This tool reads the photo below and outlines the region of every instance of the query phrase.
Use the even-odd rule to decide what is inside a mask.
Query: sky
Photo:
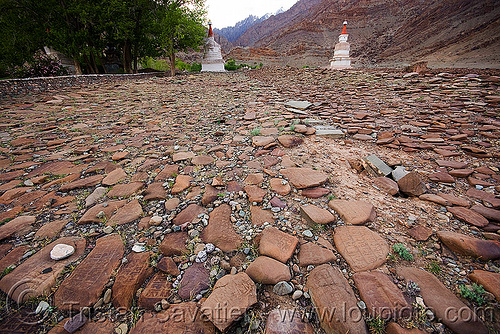
[[[212,22],[214,27],[220,29],[229,26],[233,26],[238,22],[244,19],[250,15],[254,15],[259,17],[264,15],[267,13],[273,13],[282,7],[285,11],[294,5],[299,0],[219,0],[206,0],[206,3],[208,11],[208,17]]]

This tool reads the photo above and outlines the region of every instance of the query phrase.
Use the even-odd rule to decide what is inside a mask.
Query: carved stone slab
[[[212,243],[224,251],[227,252],[235,250],[240,246],[243,240],[234,230],[233,226],[230,219],[231,215],[231,207],[226,204],[222,204],[211,212],[209,216],[209,224],[204,229],[201,235],[201,239],[206,243]]]
[[[56,284],[56,278],[63,270],[66,265],[78,259],[84,252],[86,244],[85,239],[76,237],[65,237],[57,240],[46,246],[41,250],[29,258],[12,272],[4,277],[0,282],[0,288],[16,302],[21,303],[32,297],[37,297],[46,294],[50,294],[51,290]],[[73,246],[76,250],[72,255],[65,259],[57,261],[51,259],[50,252],[54,246],[61,243]],[[51,267],[51,271],[46,270]]]
[[[317,265],[335,261],[337,258],[333,252],[333,247],[328,240],[320,237],[316,242],[302,242],[300,247],[300,251],[298,256],[299,264],[302,268],[309,265]]]
[[[380,266],[385,262],[390,250],[388,245],[382,237],[377,233],[363,226],[340,226],[335,229],[334,242],[337,249],[351,267],[352,270],[357,272],[374,269]]]
[[[64,280],[54,295],[54,304],[61,310],[74,312],[79,310],[84,307],[91,306],[96,303],[100,296],[105,285],[113,272],[119,265],[124,253],[124,246],[120,236],[116,234],[112,234],[98,239],[95,247],[73,272],[68,278]]]
[[[262,233],[262,234],[259,246],[259,251],[261,255],[266,255],[273,258],[285,263],[290,259],[298,243],[298,239],[293,236],[281,231],[274,227],[267,227]]]
[[[268,316],[265,330],[265,334],[281,334],[285,333],[298,334],[314,334],[314,329],[311,324],[303,321],[300,315],[299,310],[295,309],[274,309]]]
[[[361,311],[357,306],[357,301],[354,293],[348,282],[337,267],[333,267],[328,264],[323,264],[312,270],[308,278],[307,283],[312,302],[318,314],[322,328],[328,333],[352,333],[367,334],[365,323],[362,317]]]
[[[131,305],[134,295],[138,288],[141,287],[145,280],[152,275],[153,269],[149,263],[150,252],[138,253],[131,252],[127,257],[128,262],[122,266],[116,277],[112,290],[113,304],[117,309],[118,307],[129,309]]]
[[[223,332],[230,327],[232,323],[241,317],[245,313],[248,308],[257,302],[257,293],[255,284],[246,273],[241,272],[235,275],[227,275],[218,280],[215,285],[211,294],[203,304],[201,309],[204,315],[207,316],[218,329]]]
[[[143,308],[148,309],[154,309],[154,305],[159,302],[163,299],[168,299],[171,294],[172,284],[167,280],[167,276],[160,272],[153,276],[144,289],[140,296],[138,305]]]

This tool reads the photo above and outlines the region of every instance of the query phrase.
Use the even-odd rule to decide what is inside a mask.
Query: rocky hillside
[[[214,29],[214,32],[220,35],[225,37],[229,42],[234,42],[246,31],[251,27],[256,24],[260,23],[271,16],[267,13],[265,16],[259,17],[252,15],[241,21],[235,24],[235,26],[222,28],[223,29]]]
[[[430,66],[461,67],[500,67],[500,7],[495,5],[496,0],[446,0],[437,2],[430,0],[357,1],[349,0],[301,0],[288,11],[267,20],[250,28],[236,41],[235,45],[254,47],[267,47],[273,49],[283,57],[283,63],[296,66],[327,66],[344,20],[348,20],[349,41],[351,45],[351,55],[356,66],[387,66],[402,65],[421,60],[428,61]]]

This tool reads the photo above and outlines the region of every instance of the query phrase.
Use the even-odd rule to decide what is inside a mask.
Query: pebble
[[[75,248],[73,246],[64,244],[58,244],[54,246],[55,247],[51,250],[50,255],[51,259],[56,260],[56,261],[64,259],[70,256],[75,252]]]
[[[273,292],[281,296],[286,295],[292,293],[293,289],[293,288],[289,283],[285,281],[281,281],[274,285],[273,290]]]

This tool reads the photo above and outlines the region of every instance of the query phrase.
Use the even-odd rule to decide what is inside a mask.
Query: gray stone
[[[388,165],[375,155],[371,155],[362,159],[366,165],[365,168],[368,166],[367,170],[374,173],[377,176],[387,176],[392,173],[393,169],[390,167]]]
[[[344,138],[345,134],[343,130],[335,128],[336,127],[330,126],[314,126],[315,130],[316,128],[316,133],[314,133],[318,136],[326,137],[335,139],[340,138]]]
[[[393,178],[396,182],[398,181],[409,173],[403,166],[397,166],[392,172],[392,176]]]
[[[64,328],[67,332],[72,333],[76,331],[86,323],[87,319],[83,313],[80,313],[70,319],[64,324]]]
[[[74,247],[70,245],[62,244],[58,244],[54,246],[55,247],[51,250],[50,255],[51,259],[56,260],[61,260],[66,258],[72,255],[75,251]]]
[[[290,108],[298,109],[301,110],[305,110],[312,106],[312,103],[311,103],[307,101],[289,101],[285,103],[285,107]]]
[[[293,289],[293,288],[288,282],[284,281],[279,281],[273,288],[273,292],[281,296],[283,296],[292,293]]]

